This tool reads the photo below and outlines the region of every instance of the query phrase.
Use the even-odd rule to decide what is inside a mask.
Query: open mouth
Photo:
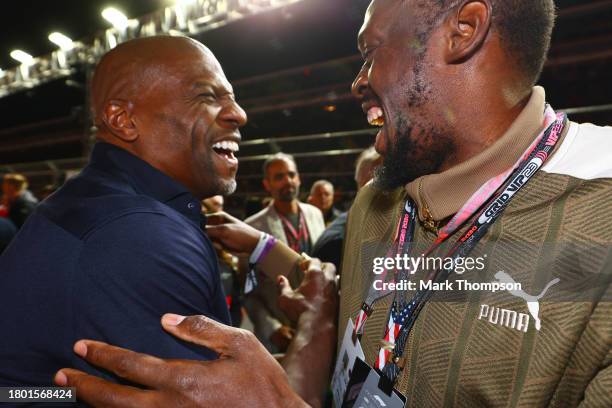
[[[239,150],[239,146],[237,142],[226,140],[220,141],[213,144],[212,147],[215,153],[220,156],[224,159],[233,164],[238,161],[235,155]]]
[[[369,124],[373,126],[380,127],[384,126],[385,122],[384,115],[384,113],[381,107],[377,106],[372,106],[374,107],[369,108],[367,112],[367,119]]]

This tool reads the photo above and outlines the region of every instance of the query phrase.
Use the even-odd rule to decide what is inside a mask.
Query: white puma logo
[[[538,296],[533,296],[526,293],[522,290],[507,290],[512,295],[521,298],[526,301],[529,312],[535,320],[535,328],[539,331],[541,327],[541,322],[539,318],[539,301],[553,285],[557,284],[560,280],[559,278],[555,278],[547,284]],[[495,274],[495,278],[501,283],[513,284],[516,283],[510,275],[503,271],[500,271]]]

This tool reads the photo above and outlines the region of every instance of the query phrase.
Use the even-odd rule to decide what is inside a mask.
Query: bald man
[[[92,103],[98,134],[90,161],[83,171],[37,208],[0,260],[0,309],[3,313],[0,341],[0,386],[31,385],[51,385],[53,374],[62,366],[73,366],[89,372],[97,372],[73,353],[72,346],[80,338],[98,339],[167,358],[193,358],[198,360],[216,358],[216,353],[181,341],[163,331],[158,321],[164,313],[202,314],[227,325],[230,321],[213,247],[202,229],[206,220],[201,214],[201,199],[220,194],[228,195],[234,191],[238,162],[235,156],[240,140],[239,128],[246,123],[245,113],[235,101],[233,91],[214,55],[203,45],[191,39],[174,37],[153,37],[123,43],[104,56],[97,67],[92,83]]]

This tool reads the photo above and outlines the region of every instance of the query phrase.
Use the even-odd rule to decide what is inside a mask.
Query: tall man
[[[202,229],[206,220],[201,214],[200,202],[203,198],[234,192],[238,162],[234,155],[240,141],[239,128],[246,123],[245,113],[235,101],[232,89],[214,55],[201,44],[190,39],[174,37],[151,37],[121,44],[104,56],[97,67],[92,83],[92,103],[97,129],[97,140],[88,167],[40,205],[0,259],[0,307],[5,315],[0,345],[0,385],[48,385],[58,365],[74,365],[88,371],[92,369],[73,358],[72,343],[82,337],[111,341],[137,350],[171,358],[215,359],[216,353],[180,342],[159,329],[159,317],[168,310],[203,314],[225,324],[230,322],[213,247]]]
[[[365,62],[353,85],[371,124],[382,125],[375,146],[385,159],[376,184],[362,188],[350,213],[342,275],[340,334],[350,319],[370,314],[360,334],[367,364],[381,367],[395,389],[406,396],[408,406],[431,407],[474,406],[556,407],[612,407],[610,353],[612,341],[612,306],[610,285],[612,270],[612,210],[608,198],[612,193],[612,129],[568,122],[545,106],[544,89],[532,87],[540,74],[549,45],[554,16],[553,0],[467,0],[461,1],[373,0],[358,39]],[[392,312],[393,322],[387,319],[395,294],[379,300],[364,314],[359,313],[374,279],[372,257],[395,247],[394,238],[407,230],[403,226],[413,226],[411,254],[420,255],[437,241],[445,241],[433,250],[442,256],[458,247],[472,257],[489,255],[484,271],[465,271],[464,280],[522,284],[513,290],[459,292],[444,290],[414,298],[414,291],[406,291],[408,304],[399,304],[402,315]],[[130,354],[104,347],[106,359]],[[135,372],[144,373],[150,365],[140,362]],[[455,285],[457,273],[441,276]],[[391,326],[401,341],[395,341],[386,328]],[[204,389],[208,380],[202,377],[198,383]],[[417,280],[426,279],[418,271]]]
[[[258,213],[248,218],[245,222],[257,229],[275,237],[298,253],[310,253],[313,246],[325,228],[322,214],[316,207],[300,202],[298,198],[301,182],[296,163],[292,156],[283,153],[279,153],[265,160],[263,167],[263,186],[273,199],[270,205]],[[265,275],[260,273],[258,285],[253,292],[246,297],[245,306],[254,325],[256,335],[269,350],[276,352],[285,350],[293,336],[293,330],[285,314],[278,308],[277,299],[277,284]],[[303,277],[299,272],[289,277],[290,281],[297,286]]]

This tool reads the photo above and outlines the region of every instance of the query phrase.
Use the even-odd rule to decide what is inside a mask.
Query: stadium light
[[[129,24],[128,19],[122,12],[112,7],[110,7],[103,10],[101,14],[102,14],[103,18],[113,25],[117,30],[123,30],[127,28]]]
[[[68,37],[58,32],[54,32],[50,34],[49,33],[48,39],[55,44],[62,50],[64,51],[68,51],[74,48],[74,42]]]
[[[64,78],[72,74],[81,62],[89,64],[98,60],[106,52],[122,42],[134,38],[141,38],[161,33],[176,35],[183,35],[186,31],[191,35],[195,35],[222,27],[253,15],[281,8],[305,0],[163,0],[174,5],[165,7],[140,19],[129,19],[121,12],[113,7],[102,10],[101,15],[113,26],[99,32],[91,39],[85,39],[81,42],[74,42],[72,46],[80,51],[69,53],[60,48],[47,55],[39,56],[35,58],[23,51],[14,50],[10,55],[22,64],[5,70],[3,78],[0,82],[0,99],[11,94],[40,85],[59,78]],[[36,65],[38,69],[31,69]]]
[[[12,51],[11,51],[10,55],[12,58],[25,65],[29,65],[33,63],[34,59],[31,55],[21,50],[17,49]]]

